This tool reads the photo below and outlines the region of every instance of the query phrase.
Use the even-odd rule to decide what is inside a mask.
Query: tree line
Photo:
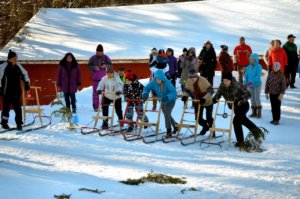
[[[25,24],[27,22],[37,13],[40,8],[80,8],[93,7],[116,6],[132,5],[145,4],[165,3],[178,2],[184,2],[189,0],[4,0],[0,1],[0,49],[4,47]]]

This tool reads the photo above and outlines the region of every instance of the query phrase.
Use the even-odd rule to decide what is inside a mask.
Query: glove
[[[188,97],[184,95],[183,97],[182,95],[181,101],[183,101],[185,103],[187,101]]]
[[[28,91],[30,90],[30,87],[29,82],[25,82],[25,90]]]
[[[102,90],[98,90],[97,92],[99,96],[100,95],[102,94]]]
[[[284,93],[283,95],[282,92],[278,97],[278,99],[280,102],[283,98]]]
[[[269,94],[267,92],[265,95],[266,100],[269,100]]]
[[[206,99],[202,98],[199,99],[200,103],[200,104],[204,104],[206,101]]]
[[[119,96],[120,95],[123,93],[120,91],[116,91],[116,93],[115,94]]]
[[[213,103],[214,104],[218,103],[218,100],[215,98],[212,99]]]

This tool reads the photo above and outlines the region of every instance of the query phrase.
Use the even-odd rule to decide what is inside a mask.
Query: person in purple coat
[[[103,45],[99,44],[96,49],[96,54],[89,58],[88,67],[92,72],[93,88],[93,107],[95,112],[99,111],[98,110],[99,102],[99,96],[97,92],[97,88],[99,83],[106,74],[106,67],[112,65],[111,62],[110,58],[106,55],[104,53]]]
[[[169,73],[169,75],[171,82],[176,89],[176,82],[178,71],[178,63],[176,57],[174,55],[174,50],[172,48],[168,48],[166,52],[168,57]]]
[[[77,61],[72,53],[67,53],[64,57],[60,62],[59,64],[59,68],[57,76],[57,82],[58,90],[63,92],[66,105],[66,107],[70,110],[70,105],[72,105],[72,113],[76,113],[77,108],[76,107],[76,98],[75,93],[80,89],[81,83],[81,74],[79,66],[77,62]]]

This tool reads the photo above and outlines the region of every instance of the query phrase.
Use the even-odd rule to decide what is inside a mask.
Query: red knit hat
[[[130,79],[128,80],[134,81],[135,77],[134,79],[134,75],[129,69],[125,74],[125,79]]]

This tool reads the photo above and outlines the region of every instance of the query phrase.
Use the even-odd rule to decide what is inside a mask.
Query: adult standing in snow
[[[201,76],[198,76],[197,72],[195,70],[191,70],[193,71],[190,71],[189,77],[186,83],[185,92],[182,97],[182,101],[185,102],[187,101],[189,95],[193,96],[196,99],[200,101],[196,102],[194,106],[195,108],[195,118],[197,118],[198,107],[199,102],[200,103],[200,109],[199,120],[197,121],[202,127],[202,131],[201,129],[200,135],[205,135],[206,133],[213,124],[213,119],[212,115],[213,109],[212,96],[214,92],[214,91],[211,84],[209,83],[207,79]],[[206,120],[203,119],[203,112],[205,108],[206,114]]]
[[[292,34],[291,34],[287,36],[288,41],[284,44],[283,48],[285,51],[287,55],[288,61],[288,65],[285,69],[285,76],[289,79],[290,83],[290,88],[296,88],[294,84],[295,84],[295,79],[298,67],[299,60],[298,57],[297,51],[297,47],[294,42],[294,41],[296,37]]]
[[[190,71],[193,69],[197,71],[198,71],[198,60],[196,57],[196,51],[194,47],[191,47],[188,51],[186,57],[180,57],[180,62],[181,60],[180,67],[182,70],[180,81],[181,86],[182,88],[183,93],[185,89],[185,85],[187,81],[189,72]]]
[[[223,75],[222,83],[221,83],[217,92],[213,98],[213,102],[215,103],[223,96],[226,101],[233,101],[234,103],[234,113],[235,115],[233,120],[233,124],[236,137],[237,141],[236,145],[237,147],[241,147],[244,143],[244,137],[242,125],[246,126],[252,133],[261,132],[261,131],[253,122],[248,119],[247,115],[246,115],[249,109],[249,104],[248,100],[251,96],[251,95],[248,89],[239,83],[232,77],[232,73],[227,73]],[[232,108],[231,104],[228,104],[228,105],[230,109]]]
[[[123,83],[119,77],[118,73],[114,72],[113,67],[109,65],[107,65],[106,70],[106,76],[103,77],[99,83],[98,87],[97,88],[97,92],[100,96],[104,90],[105,93],[104,98],[102,104],[103,116],[108,116],[109,108],[109,106],[113,101],[115,98],[115,110],[119,120],[123,120],[122,107],[122,99],[120,95],[122,94],[123,90]],[[108,120],[104,120],[102,124],[102,129],[107,129],[108,127]]]
[[[246,68],[249,64],[249,57],[252,52],[252,50],[250,46],[245,43],[245,39],[244,37],[240,37],[239,42],[240,44],[234,48],[233,56],[234,56],[233,62],[238,71],[239,77],[239,81],[242,85],[243,81],[243,78]]]
[[[205,77],[209,82],[213,87],[213,78],[215,75],[215,71],[217,63],[216,57],[216,53],[212,44],[210,41],[207,41],[204,45],[200,53],[198,58],[199,60],[199,71],[202,77]]]
[[[96,49],[96,54],[89,58],[88,67],[92,72],[93,88],[93,107],[95,112],[97,112],[99,104],[99,98],[97,92],[97,87],[102,78],[106,75],[106,68],[109,66],[111,66],[111,62],[110,58],[106,55],[104,53],[104,49],[102,45],[100,44],[99,44]]]
[[[125,101],[129,102],[128,107],[126,114],[126,119],[128,120],[132,120],[133,118],[134,112],[134,108],[138,115],[139,116],[137,116],[139,120],[142,120],[144,108],[143,107],[143,103],[142,101],[138,102],[130,102],[127,100],[142,100],[142,95],[144,86],[138,81],[137,76],[130,71],[127,71],[125,74],[126,84],[124,84],[124,97]],[[131,132],[133,130],[133,126],[131,123],[127,129],[128,132]],[[148,119],[146,115],[143,122],[148,122]],[[144,126],[145,129],[148,126]]]
[[[228,73],[232,73],[233,69],[233,62],[228,52],[228,46],[226,45],[222,45],[220,46],[222,50],[221,51],[218,58],[219,62],[221,66],[222,76],[224,75],[222,74]]]
[[[173,126],[173,131],[174,135],[176,133],[178,129],[175,125],[176,125],[176,123],[172,116],[172,111],[175,105],[177,95],[175,87],[172,84],[167,78],[162,70],[158,70],[154,73],[154,77],[151,82],[146,85],[143,92],[142,97],[144,101],[147,100],[148,97],[151,90],[154,90],[160,100],[160,102],[162,105],[162,111],[164,115],[165,119],[165,124],[167,131],[167,137],[172,136],[172,131],[171,126]]]
[[[11,129],[8,125],[9,113],[11,105],[12,105],[15,113],[15,121],[17,126],[17,130],[22,130],[22,113],[20,101],[21,91],[22,93],[21,84],[20,85],[22,79],[25,84],[25,89],[27,92],[30,88],[30,80],[27,72],[21,65],[16,62],[18,58],[16,53],[10,50],[9,51],[7,61],[0,65],[0,94],[2,97],[2,104],[3,106],[1,116],[1,122],[2,128],[7,129]]]
[[[76,113],[77,108],[76,107],[76,98],[75,93],[80,89],[81,83],[81,74],[79,66],[76,59],[72,53],[67,53],[64,57],[60,62],[59,65],[59,69],[57,75],[57,82],[58,90],[63,92],[66,105],[66,106],[70,111],[70,105],[72,105],[72,113]]]
[[[180,66],[181,62],[181,60],[184,60],[186,56],[187,52],[187,48],[183,48],[182,53],[179,57],[178,60],[178,73],[177,77],[180,78],[181,77],[182,69]]]
[[[168,57],[169,73],[170,79],[174,87],[176,88],[176,82],[178,70],[178,63],[176,57],[174,55],[174,50],[172,48],[168,48],[166,52]]]
[[[279,62],[275,62],[273,66],[273,71],[270,72],[267,78],[265,89],[266,99],[268,100],[270,97],[271,105],[272,116],[273,120],[269,122],[275,125],[279,125],[280,118],[281,112],[281,101],[285,92],[286,86],[285,82],[285,78],[283,74],[280,70],[281,66]]]
[[[280,70],[284,75],[285,73],[285,68],[288,66],[288,62],[286,53],[284,49],[282,48],[281,47],[281,41],[277,39],[278,40],[274,40],[274,44],[273,48],[269,53],[268,61],[268,65],[269,69],[273,70],[273,66],[275,62],[279,62],[281,66]]]
[[[275,40],[272,40],[269,45],[269,47],[265,50],[263,58],[267,66],[268,66],[268,59],[270,51],[273,49],[274,43]],[[271,68],[268,68],[269,72],[271,71]]]
[[[254,54],[251,54],[249,60],[250,62],[246,69],[246,71],[244,77],[244,85],[247,86],[247,87],[251,94],[251,105],[252,113],[249,117],[254,117],[261,118],[261,114],[262,108],[260,98],[261,89],[262,81],[261,82],[262,67],[259,63],[258,55],[256,53],[252,53]]]

